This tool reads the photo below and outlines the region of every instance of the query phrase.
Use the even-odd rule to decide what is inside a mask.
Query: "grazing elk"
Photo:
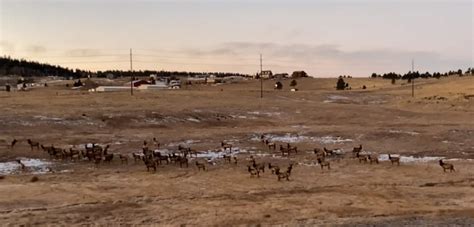
[[[16,160],[19,165],[20,165],[20,169],[23,171],[27,170],[26,169],[26,166],[20,161],[22,160],[17,159],[19,160]]]
[[[328,170],[330,170],[330,163],[327,161],[321,158],[318,158],[317,160],[322,170],[325,168],[323,167],[327,167]]]
[[[69,154],[72,161],[79,161],[81,158],[81,151],[77,149],[74,147],[73,147],[69,149]]]
[[[398,156],[391,156],[391,154],[388,154],[388,157],[391,162],[392,166],[394,163],[397,163],[398,167],[400,164],[400,157]]]
[[[439,164],[443,169],[444,172],[446,172],[446,170],[450,170],[450,172],[455,172],[454,165],[449,163],[445,163],[443,160],[439,160]]]
[[[204,163],[201,163],[197,161],[195,163],[198,169],[199,172],[202,168],[203,171],[206,171],[206,167]]]
[[[237,157],[234,156],[233,158],[234,160],[234,164],[237,165],[238,163],[238,161]]]
[[[34,149],[32,148],[37,148],[39,151],[40,145],[40,143],[35,141],[33,141],[30,139],[27,140],[27,141],[31,148],[32,151]]]
[[[255,176],[259,177],[259,170],[254,168],[250,165],[247,165],[248,169],[249,174],[250,172],[250,177],[254,177]]]
[[[268,163],[268,169],[270,169],[272,174],[275,174],[278,169],[279,172],[280,168],[278,166],[274,165],[273,165],[270,163]]]

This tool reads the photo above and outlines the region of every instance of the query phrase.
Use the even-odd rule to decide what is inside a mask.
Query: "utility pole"
[[[415,79],[414,66],[414,59],[412,59],[412,81],[411,79],[412,83],[412,96],[414,99],[414,83]]]
[[[131,96],[133,96],[133,74],[132,59],[132,48],[130,48],[130,77],[131,81],[130,84],[130,88]]]
[[[262,54],[260,54],[260,74],[261,90],[261,97],[259,98],[263,98],[263,80],[262,73],[263,69],[262,62]]]

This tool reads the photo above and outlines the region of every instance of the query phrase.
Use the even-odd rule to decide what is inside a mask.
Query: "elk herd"
[[[102,163],[111,163],[116,156],[119,159],[121,164],[129,165],[129,157],[136,163],[142,162],[148,171],[156,172],[158,167],[165,164],[179,166],[181,168],[189,168],[189,164],[193,161],[198,171],[208,171],[208,165],[215,165],[215,163],[208,159],[199,158],[200,152],[190,147],[186,147],[180,144],[174,152],[163,152],[159,149],[161,145],[156,138],[152,138],[152,147],[150,148],[147,141],[143,141],[142,151],[133,153],[130,155],[118,153],[116,154],[109,152],[110,145],[99,145],[92,143],[66,148],[62,148],[58,146],[40,144],[40,142],[27,139],[26,141],[32,151],[41,149],[53,159],[76,162],[79,161],[88,161],[94,163],[97,168]],[[266,168],[274,175],[278,181],[285,179],[289,181],[293,168],[297,163],[291,163],[286,167],[280,168],[277,164],[269,162],[268,163],[260,162],[252,155],[248,159],[247,170],[251,177],[259,177],[264,173]],[[349,156],[340,149],[329,149],[323,146],[323,149],[316,148],[310,153],[314,153],[316,162],[322,170],[326,169],[331,171],[331,162],[340,160]],[[278,144],[265,136],[261,134],[260,138],[262,145],[268,148],[269,152],[274,152],[286,158],[297,155],[299,151],[297,147],[289,143],[283,144]],[[357,147],[353,147],[352,152],[352,158],[355,158],[360,163],[380,164],[378,155],[363,151],[362,144]],[[220,149],[224,154],[219,157],[225,163],[237,166],[238,162],[237,156],[233,154],[233,144],[221,140]],[[447,171],[454,172],[454,164],[447,163],[443,160],[439,160],[439,164],[445,173]],[[393,165],[400,166],[400,156],[396,155],[388,154],[388,161]],[[17,139],[13,139],[6,147],[12,151],[19,142]],[[19,160],[17,160],[21,170],[25,170],[25,165]]]

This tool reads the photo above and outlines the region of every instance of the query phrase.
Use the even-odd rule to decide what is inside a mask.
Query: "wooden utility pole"
[[[130,90],[132,97],[133,95],[133,74],[132,59],[132,48],[130,48],[130,80],[131,78],[130,86]]]
[[[259,98],[263,98],[263,78],[262,73],[263,69],[262,60],[262,54],[260,54],[260,74],[261,90],[261,97]]]
[[[411,79],[412,83],[412,97],[414,97],[414,83],[415,79],[414,66],[414,59],[412,59],[412,81]]]

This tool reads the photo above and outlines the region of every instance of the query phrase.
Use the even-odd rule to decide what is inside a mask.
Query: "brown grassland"
[[[421,79],[416,81],[415,98],[411,98],[411,86],[398,81],[393,86],[388,79],[346,79],[353,90],[335,91],[336,79],[298,79],[298,92],[288,92],[289,80],[284,81],[284,91],[273,90],[273,81],[264,81],[264,98],[260,100],[260,81],[252,80],[218,86],[198,85],[187,86],[180,90],[137,91],[133,97],[127,92],[92,93],[67,89],[62,82],[24,92],[0,92],[0,162],[10,162],[19,157],[44,159],[53,163],[50,173],[36,175],[40,180],[30,183],[33,174],[27,170],[4,176],[0,181],[0,225],[112,225],[125,224],[136,225],[252,225],[443,225],[448,224],[473,225],[474,218],[474,77],[453,77],[439,79]],[[64,146],[90,143],[109,144],[111,153],[128,155],[140,151],[144,139],[150,143],[155,136],[164,148],[176,151],[176,144],[188,141],[187,145],[199,151],[220,149],[220,142],[225,140],[244,151],[236,155],[240,161],[237,165],[227,164],[221,159],[215,159],[215,165],[208,164],[208,171],[198,171],[193,159],[188,168],[180,168],[174,164],[158,166],[156,173],[147,172],[143,162],[134,163],[130,158],[128,165],[121,164],[117,157],[110,163],[102,163],[97,167],[89,161],[72,162],[52,159],[41,149],[31,151],[25,140],[30,139],[46,145]],[[379,164],[365,164],[352,157],[352,148],[363,144],[364,150],[379,154],[396,154],[418,158],[429,157],[444,157],[455,166],[456,172],[443,172],[436,158],[426,161],[407,161],[398,166],[382,160]],[[303,139],[291,144],[299,147],[299,153],[288,158],[280,157],[278,152],[272,152],[255,138],[262,134],[275,135],[301,135]],[[280,181],[267,170],[259,178],[249,176],[246,159],[253,154],[259,162],[271,162],[286,168],[289,163],[296,163],[289,181]],[[331,170],[322,170],[316,163],[313,148],[342,148],[348,154],[340,161],[329,159]],[[15,137],[19,142],[13,150],[6,146]],[[323,138],[340,138],[347,140],[327,142]]]

